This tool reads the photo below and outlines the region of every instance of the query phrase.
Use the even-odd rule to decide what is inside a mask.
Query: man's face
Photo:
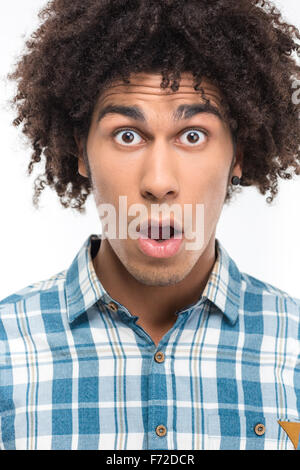
[[[109,204],[114,205],[118,221],[120,196],[127,196],[127,208],[136,203],[145,205],[149,217],[151,217],[151,204],[179,205],[184,215],[184,204],[189,204],[193,208],[192,231],[196,229],[196,204],[204,204],[204,243],[199,250],[186,251],[184,238],[180,249],[175,255],[165,258],[157,258],[147,255],[140,250],[138,241],[130,238],[122,239],[107,239],[109,245],[128,272],[137,280],[147,285],[158,286],[173,285],[183,280],[192,270],[214,237],[217,223],[221,213],[226,194],[229,178],[234,171],[236,175],[241,176],[239,161],[229,175],[234,153],[231,134],[227,124],[213,112],[203,112],[192,115],[178,112],[178,108],[184,105],[194,105],[205,104],[201,94],[194,90],[192,75],[183,73],[179,90],[174,92],[160,88],[161,74],[141,74],[131,75],[131,83],[127,85],[120,80],[102,93],[94,109],[86,146],[96,205]],[[220,111],[220,94],[214,86],[205,81],[201,83],[212,106]],[[119,112],[106,113],[99,121],[102,111],[108,106],[136,107],[144,119],[139,114],[124,115]],[[82,176],[88,177],[88,170],[82,156],[83,143],[79,163],[79,171]],[[128,215],[128,225],[134,217]]]

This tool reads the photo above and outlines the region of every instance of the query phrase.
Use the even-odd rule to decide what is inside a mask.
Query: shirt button
[[[167,430],[165,426],[163,425],[158,425],[156,429],[156,433],[159,437],[163,437],[167,434]]]
[[[116,312],[118,309],[117,303],[116,305],[114,302],[110,302],[108,305],[108,307],[111,311]]]
[[[261,436],[265,434],[265,428],[264,424],[260,423],[258,423],[255,427],[254,429],[255,433],[259,436]]]
[[[162,351],[158,351],[155,355],[155,361],[158,363],[163,363],[165,360],[165,356],[163,352]]]

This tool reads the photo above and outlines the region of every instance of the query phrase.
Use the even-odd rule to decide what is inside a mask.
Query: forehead
[[[172,108],[181,102],[194,103],[204,102],[204,100],[200,91],[194,89],[194,80],[192,74],[188,73],[183,73],[181,77],[179,89],[175,92],[169,88],[165,89],[161,89],[162,75],[159,73],[140,73],[136,74],[131,74],[129,84],[124,83],[122,80],[116,80],[109,85],[101,94],[98,100],[98,107],[110,104],[127,104],[139,100],[148,105],[164,105]],[[219,108],[221,108],[221,93],[219,89],[206,79],[202,79],[201,86],[205,93],[205,97]]]

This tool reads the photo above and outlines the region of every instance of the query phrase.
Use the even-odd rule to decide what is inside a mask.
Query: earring
[[[235,185],[240,185],[241,183],[241,179],[237,176],[233,176],[232,180],[231,181],[232,184]]]

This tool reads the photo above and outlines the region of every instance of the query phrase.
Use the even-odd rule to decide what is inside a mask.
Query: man
[[[1,339],[1,449],[293,449],[298,447],[300,424],[299,320],[300,300],[241,271],[215,235],[224,203],[229,201],[237,184],[255,185],[263,195],[270,189],[271,199],[277,194],[277,177],[290,178],[289,165],[300,175],[298,105],[292,101],[292,81],[300,75],[291,53],[299,50],[296,42],[297,30],[283,22],[269,2],[241,1],[104,1],[96,0],[66,2],[57,0],[48,4],[40,18],[46,19],[28,45],[28,50],[10,78],[18,79],[16,126],[24,122],[23,130],[35,148],[28,170],[45,155],[46,177],[36,187],[35,204],[45,184],[55,189],[64,207],[82,209],[86,198],[92,190],[101,220],[113,208],[102,236],[90,235],[69,268],[47,280],[27,287],[0,303]],[[137,237],[131,237],[136,205],[142,206],[142,217],[136,221]],[[153,206],[163,206],[162,213],[153,215]],[[166,214],[174,204],[178,212]]]

